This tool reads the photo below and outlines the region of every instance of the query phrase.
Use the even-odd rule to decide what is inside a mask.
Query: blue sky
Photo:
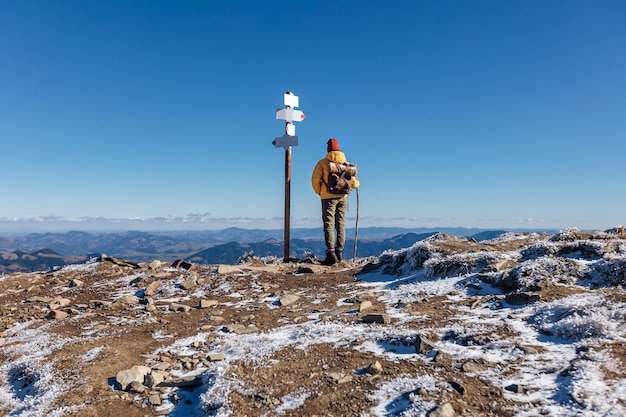
[[[47,228],[48,220],[94,218],[123,220],[204,219],[206,227],[282,225],[285,151],[270,144],[285,128],[274,116],[286,90],[294,91],[307,118],[296,126],[300,145],[292,149],[291,226],[320,226],[320,204],[309,183],[314,164],[324,156],[326,139],[336,136],[350,161],[358,163],[362,187],[359,192],[359,227],[386,225],[413,227],[560,228],[602,229],[625,223],[624,155],[626,148],[626,3],[622,1],[250,1],[0,1],[0,166],[4,177],[0,189],[0,223],[39,221],[36,227]],[[356,195],[351,195],[350,217],[356,214]]]

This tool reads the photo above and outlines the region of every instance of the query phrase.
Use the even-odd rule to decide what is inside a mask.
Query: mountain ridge
[[[247,253],[262,257],[268,256],[283,257],[283,230],[271,230],[230,228],[220,230],[155,232],[133,231],[102,233],[95,233],[78,231],[35,233],[19,236],[0,236],[0,273],[51,269],[66,264],[80,262],[105,254],[138,262],[149,262],[155,259],[173,260],[182,259],[204,264],[234,264]],[[486,241],[507,231],[466,228],[382,228],[360,228],[357,244],[357,257],[377,256],[386,250],[396,250],[407,247],[436,233],[441,233]],[[296,229],[291,230],[290,253],[293,257],[302,258],[312,255],[318,257],[323,255],[325,248],[320,228]],[[344,250],[344,257],[352,259],[354,255],[354,229],[347,229],[348,236]]]

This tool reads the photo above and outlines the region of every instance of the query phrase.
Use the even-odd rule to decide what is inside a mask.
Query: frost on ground
[[[12,416],[166,415],[171,416],[429,416],[444,411],[466,416],[626,416],[626,322],[625,311],[626,243],[623,229],[587,234],[571,228],[554,235],[507,233],[484,243],[438,234],[402,250],[329,268],[310,262],[283,264],[250,255],[238,266],[193,266],[188,269],[169,264],[152,266],[107,259],[48,273],[16,274],[0,278],[1,321],[4,327],[0,349],[0,412]],[[134,367],[147,370],[130,385],[122,387],[117,375]]]

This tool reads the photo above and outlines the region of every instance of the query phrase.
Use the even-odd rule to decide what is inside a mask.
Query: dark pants
[[[347,211],[348,199],[346,198],[333,198],[329,199],[322,199],[322,216],[324,231],[324,236],[327,249],[337,248],[339,250],[343,249],[345,242],[345,216]],[[335,237],[335,229],[337,233],[336,240]]]

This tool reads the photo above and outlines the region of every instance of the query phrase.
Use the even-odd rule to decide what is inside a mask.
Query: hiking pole
[[[353,262],[356,261],[357,249],[358,228],[359,210],[359,191],[357,187],[356,189],[357,208],[356,212],[355,231],[354,245]]]

